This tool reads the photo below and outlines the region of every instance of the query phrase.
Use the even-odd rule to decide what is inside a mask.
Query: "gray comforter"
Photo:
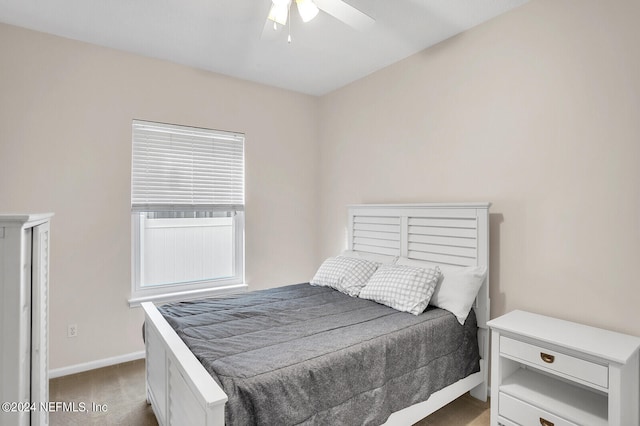
[[[419,316],[399,312],[374,302],[348,296],[332,289],[304,284],[299,284],[228,297],[170,304],[160,307],[160,311],[229,397],[226,407],[226,425],[375,425],[383,423],[391,413],[426,399],[434,392],[480,369],[475,316],[472,312],[463,327],[449,311],[430,307]]]

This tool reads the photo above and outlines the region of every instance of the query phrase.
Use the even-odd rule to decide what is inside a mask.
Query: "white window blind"
[[[135,120],[133,125],[132,182],[132,211],[184,210],[244,210],[244,134],[141,121]]]

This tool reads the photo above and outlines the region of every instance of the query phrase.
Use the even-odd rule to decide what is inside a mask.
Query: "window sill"
[[[135,297],[128,300],[129,306],[130,308],[139,307],[142,302],[152,302],[156,304],[160,304],[168,302],[190,300],[199,298],[223,296],[234,293],[245,292],[248,288],[247,284],[241,283],[243,284],[234,284],[212,288],[174,292],[159,294]]]

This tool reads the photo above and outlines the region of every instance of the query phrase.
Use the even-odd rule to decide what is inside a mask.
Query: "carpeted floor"
[[[71,409],[76,408],[76,412],[60,410],[50,413],[50,425],[54,426],[89,425],[138,425],[142,426],[158,424],[150,406],[146,401],[145,368],[144,360],[134,361],[50,380],[49,401],[68,403],[73,402],[78,403]],[[80,403],[84,403],[85,410],[81,410]]]
[[[146,402],[144,360],[139,360],[50,380],[50,401],[63,403],[67,406],[60,405],[60,409],[50,413],[50,425],[55,426],[92,425],[111,425],[144,426],[158,425],[151,408]],[[416,426],[489,426],[489,403],[483,403],[466,394],[416,424]]]
[[[468,393],[415,424],[415,426],[490,426],[490,407],[489,402],[483,402],[471,397]]]

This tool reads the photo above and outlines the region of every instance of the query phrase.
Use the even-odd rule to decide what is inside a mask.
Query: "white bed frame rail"
[[[489,266],[489,203],[455,203],[451,204],[409,204],[351,205],[348,210],[349,250],[420,259],[436,265],[472,266]],[[147,397],[160,425],[185,425],[224,426],[224,408],[227,396],[151,302],[141,303],[145,313],[145,332]],[[489,362],[489,334],[486,323],[489,318],[489,273],[479,292],[474,306],[479,326],[478,338],[481,358],[481,370],[431,395],[429,399],[392,414],[385,425],[411,425],[469,391],[476,398],[486,402],[487,394],[487,374]]]
[[[151,404],[159,425],[220,426],[224,425],[224,406],[227,400],[227,396],[151,302],[141,303],[145,313],[145,330],[147,401]]]

